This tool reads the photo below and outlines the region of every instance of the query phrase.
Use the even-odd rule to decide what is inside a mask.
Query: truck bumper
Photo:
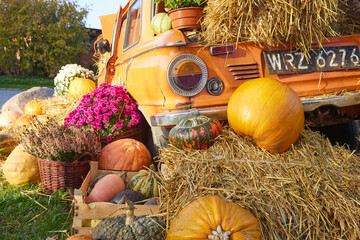
[[[211,118],[215,118],[219,120],[227,120],[227,107],[213,107],[215,108],[203,109],[191,109],[183,111],[178,111],[161,113],[150,116],[152,126],[157,127],[171,126],[179,123],[181,119],[183,119],[204,115]],[[331,98],[311,100],[306,100],[302,102],[304,108],[304,112],[311,112],[322,106],[332,106],[338,108],[342,108],[356,105],[360,105],[360,92],[351,95],[335,97]]]

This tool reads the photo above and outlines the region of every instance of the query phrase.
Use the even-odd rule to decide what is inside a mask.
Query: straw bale
[[[299,139],[287,152],[280,154],[272,154],[259,148],[249,139],[241,137],[235,133],[229,127],[225,127],[223,133],[212,147],[206,150],[181,150],[173,146],[161,149],[160,160],[167,171],[161,174],[163,185],[161,196],[160,212],[167,220],[168,226],[179,211],[190,202],[200,196],[216,194],[239,205],[248,209],[257,217],[261,224],[263,239],[360,239],[359,227],[360,219],[360,157],[340,146],[333,146],[320,133],[309,130],[303,130]]]
[[[289,42],[293,48],[299,48],[306,52],[309,49],[313,41],[319,42],[326,36],[334,36],[337,34],[332,27],[338,20],[338,15],[341,10],[338,8],[339,0],[299,0],[292,1],[282,0],[229,0],[225,1],[219,0],[208,0],[205,9],[205,16],[202,25],[202,37],[204,41],[210,44],[237,42],[254,42],[262,46],[273,47],[278,45],[283,42]]]
[[[59,96],[47,99],[42,101],[42,103],[43,115],[39,115],[37,116],[40,121],[46,121],[48,117],[53,118],[60,124],[63,124],[65,119],[69,114],[72,111],[77,107],[80,102],[82,98],[82,96],[76,96],[76,97],[68,95],[63,95],[65,96]]]
[[[300,97],[301,101],[314,100],[327,99],[329,98],[340,97],[351,96],[349,95],[359,94],[360,92],[360,90],[348,91],[345,89],[331,93],[329,93],[313,96]]]
[[[339,7],[341,11],[339,13],[338,21],[334,25],[334,30],[340,34],[338,35],[342,35],[359,34],[360,32],[360,0],[343,0],[345,1],[340,1]]]

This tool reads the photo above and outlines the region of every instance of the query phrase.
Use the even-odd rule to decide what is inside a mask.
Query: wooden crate
[[[104,170],[98,169],[98,162],[93,160],[90,164],[91,168],[89,172],[81,185],[80,189],[75,189],[74,193],[73,206],[73,217],[72,234],[78,234],[76,233],[87,234],[91,234],[92,225],[101,219],[105,217],[109,217],[125,213],[124,205],[119,204],[115,204],[107,202],[97,202],[86,204],[84,201],[84,195],[90,183],[101,173],[110,170]],[[158,211],[158,205],[138,205],[134,204],[135,208],[136,208],[134,212],[135,216],[156,214]],[[126,184],[132,177],[139,172],[121,171],[115,171],[111,170],[111,172],[116,173],[124,173],[123,178]]]

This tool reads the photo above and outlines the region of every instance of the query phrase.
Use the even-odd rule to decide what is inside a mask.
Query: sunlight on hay
[[[319,95],[314,96],[300,97],[301,101],[312,100],[327,99],[329,98],[340,97],[351,96],[349,95],[359,94],[360,92],[360,90],[350,91],[348,91],[345,89],[341,90],[336,92]]]
[[[190,202],[200,196],[216,194],[223,197],[251,210],[261,223],[263,239],[359,239],[360,203],[360,157],[342,147],[332,146],[329,141],[318,133],[310,130],[303,130],[299,139],[290,150],[281,154],[272,154],[259,148],[247,139],[240,137],[226,126],[223,134],[212,147],[207,150],[181,150],[172,146],[161,149],[160,160],[166,166],[162,176],[163,186],[161,197],[160,211],[167,219],[169,224],[179,211]]]
[[[40,121],[46,121],[48,117],[55,118],[55,119],[59,124],[63,124],[65,119],[69,114],[71,112],[77,107],[83,97],[81,96],[74,97],[69,95],[64,95],[66,96],[60,96],[47,99],[42,102],[43,115],[39,115],[37,116]]]
[[[205,16],[202,25],[202,38],[209,44],[240,42],[251,42],[268,47],[273,47],[278,45],[283,42],[289,42],[292,48],[299,48],[306,52],[310,47],[313,41],[320,42],[326,37],[354,33],[357,25],[356,21],[352,20],[354,15],[347,14],[350,10],[352,6],[347,6],[344,1],[330,0],[296,1],[274,0],[265,0],[261,1],[257,0],[230,0],[226,1],[214,0],[208,0],[205,9]]]

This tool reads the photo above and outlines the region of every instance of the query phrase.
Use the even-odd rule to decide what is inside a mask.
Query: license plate
[[[263,53],[267,69],[269,74],[286,74],[297,73],[318,72],[349,69],[360,68],[360,55],[358,46],[341,46],[337,47],[326,47],[309,50],[310,59],[307,59],[304,52],[298,51],[283,50],[271,51],[266,51]]]

